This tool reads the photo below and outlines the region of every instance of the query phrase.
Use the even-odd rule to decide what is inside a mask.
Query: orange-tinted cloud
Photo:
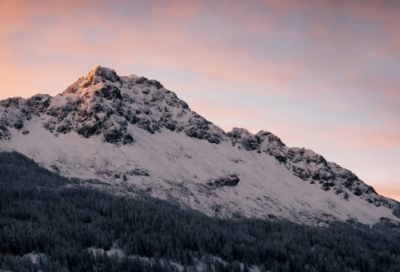
[[[27,97],[39,92],[57,94],[96,64],[112,67],[121,75],[133,73],[149,77],[164,76],[164,85],[187,99],[192,108],[226,130],[234,126],[246,127],[254,132],[263,129],[275,133],[291,146],[296,145],[319,149],[315,151],[345,161],[350,160],[336,156],[335,149],[347,152],[394,152],[399,148],[400,80],[396,73],[400,68],[400,9],[397,1],[332,1],[325,0],[299,1],[295,0],[243,1],[81,1],[16,0],[0,1],[0,99],[15,96]],[[400,174],[396,169],[390,170],[393,176]],[[362,167],[354,166],[362,172],[367,173]]]
[[[391,184],[381,185],[377,184],[374,188],[377,192],[377,193],[388,197],[394,199],[399,200],[400,198],[400,190],[392,185]],[[393,184],[399,184],[400,182],[400,180],[396,180],[391,182]]]

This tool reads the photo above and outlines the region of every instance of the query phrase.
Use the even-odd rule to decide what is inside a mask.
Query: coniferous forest
[[[0,156],[0,270],[11,271],[195,271],[249,271],[257,266],[257,271],[338,271],[400,271],[400,224],[385,219],[371,227],[354,221],[330,223],[328,228],[318,228],[289,222],[242,218],[232,219],[210,218],[196,211],[181,208],[175,204],[152,198],[144,194],[136,198],[124,198],[86,186],[75,186],[75,181],[62,177],[39,166],[32,160],[16,152],[2,152]],[[121,249],[125,256],[111,255],[88,249],[94,249],[108,251],[113,248]],[[27,255],[31,253],[40,256],[35,264]]]

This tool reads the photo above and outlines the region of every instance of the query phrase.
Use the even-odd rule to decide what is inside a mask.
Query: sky
[[[58,94],[97,64],[113,69],[120,75],[134,74],[157,80],[188,103],[192,109],[226,131],[230,131],[233,127],[243,127],[254,133],[263,130],[272,132],[290,147],[306,147],[350,170],[379,193],[400,200],[400,1],[378,0],[328,0],[204,1],[94,1],[0,0],[0,99],[18,96],[27,98],[37,93]]]

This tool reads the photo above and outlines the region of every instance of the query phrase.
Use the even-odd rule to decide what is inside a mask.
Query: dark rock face
[[[81,135],[85,137],[85,138],[89,138],[96,134],[96,133],[101,127],[101,123],[96,123],[92,124],[87,124],[83,125],[79,128],[78,128],[76,132]],[[68,126],[62,126],[64,125],[57,127],[57,131],[62,132],[62,133],[67,132],[69,128]]]
[[[70,127],[71,122],[64,124],[49,124],[45,127],[50,131],[56,131],[60,133],[68,133],[72,130],[87,138],[103,134],[107,142],[115,144],[124,144],[134,142],[132,136],[127,132],[128,124],[134,125],[152,134],[159,133],[163,127],[173,132],[184,132],[187,136],[201,140],[206,140],[211,143],[218,144],[223,140],[224,132],[194,112],[190,111],[188,105],[177,97],[175,93],[165,89],[158,81],[145,78],[129,77],[118,77],[113,70],[96,66],[87,76],[81,78],[67,89],[62,95],[75,94],[81,96],[74,106],[78,117],[71,121],[80,122],[74,127]],[[110,126],[105,123],[114,123],[112,115],[122,116],[126,121],[126,125],[119,124],[111,131],[106,131]],[[68,119],[69,113],[60,113],[58,109],[48,109],[46,114],[57,117],[61,120]],[[98,86],[93,95],[81,88],[86,87],[95,88]],[[130,93],[122,92],[121,88],[131,89]],[[185,116],[189,116],[188,121],[180,122]],[[107,117],[97,117],[104,113]],[[119,83],[117,88],[114,83]]]
[[[266,133],[262,135],[260,134],[253,135],[248,132],[247,130],[243,129],[233,129],[232,131],[227,133],[227,136],[230,137],[232,142],[236,144],[236,143],[240,143],[245,150],[250,151],[259,149],[262,143],[265,139],[260,136],[267,136],[271,133]]]
[[[327,191],[333,189],[333,193],[342,195],[344,199],[348,199],[348,191],[377,206],[383,205],[388,207],[388,203],[384,203],[384,198],[378,196],[375,190],[361,181],[357,176],[350,171],[335,164],[327,162],[324,157],[304,148],[287,148],[278,137],[268,132],[261,131],[256,134],[252,134],[245,129],[235,128],[226,134],[230,139],[233,146],[240,145],[238,146],[248,151],[255,151],[258,153],[266,153],[272,156],[276,159],[296,176],[305,181],[309,181],[309,184],[321,184],[321,189]],[[191,131],[191,135],[196,135]]]
[[[165,128],[170,129],[168,130],[174,131],[176,127],[174,123],[172,122],[168,123],[166,123],[165,126]]]
[[[123,144],[130,144],[134,142],[134,137],[133,139],[132,135],[128,134],[125,134],[123,140]]]
[[[48,95],[42,95],[38,94],[40,95],[36,95],[28,99],[27,102],[28,107],[33,108],[36,110],[36,113],[40,113],[41,114],[45,112],[50,105],[50,96]]]
[[[220,137],[219,139],[218,135],[214,134],[214,138],[213,136],[209,136],[207,139],[207,141],[211,143],[218,144],[221,142]]]
[[[12,107],[19,108],[19,99],[17,98],[9,98],[7,99],[6,99],[2,101],[0,101],[0,106],[2,106],[6,108]]]
[[[54,171],[58,172],[61,170],[55,165],[51,165],[51,167]]]
[[[339,194],[343,193],[343,192],[342,188],[337,188],[335,192],[335,194]]]
[[[120,141],[124,136],[122,132],[123,131],[121,131],[117,129],[109,129],[104,132],[104,136],[105,140],[109,143],[116,143]]]
[[[121,91],[116,87],[111,85],[107,85],[107,86],[100,89],[99,94],[102,97],[108,100],[116,99],[121,100],[122,100]]]
[[[323,182],[322,189],[326,191],[330,190],[331,187],[335,186],[335,183],[333,182],[325,182],[324,184]],[[338,193],[339,191],[339,189],[335,191]]]
[[[308,180],[310,177],[310,171],[307,169],[302,168],[298,166],[292,165],[292,170],[295,175],[304,180]]]
[[[225,186],[232,187],[237,186],[240,181],[236,174],[234,174],[224,178],[220,178],[216,180],[208,182],[207,185],[215,187],[220,187]]]
[[[121,80],[119,76],[118,76],[114,70],[106,69],[108,68],[99,67],[96,71],[95,75],[101,77],[102,79],[110,81],[114,83],[116,82],[120,82]]]
[[[4,139],[4,140],[9,138],[10,136],[10,135],[9,131],[7,127],[4,123],[0,122],[0,140]]]
[[[66,134],[72,131],[73,127],[72,129],[72,124],[70,123],[64,123],[57,126],[57,127],[56,131],[59,133]],[[86,138],[88,138],[87,136]]]
[[[304,149],[293,148],[288,150],[287,155],[287,160],[286,164],[290,163],[292,166],[292,170],[295,175],[305,180],[311,179],[312,183],[318,183],[322,184],[322,189],[326,191],[330,190],[331,188],[335,188],[334,192],[337,194],[343,194],[345,200],[349,197],[345,189],[373,204],[376,206],[383,205],[381,198],[377,198],[376,191],[371,187],[365,184],[352,172],[333,163],[329,163],[320,155]],[[305,171],[300,170],[299,171],[299,165],[304,165],[300,167]],[[309,175],[304,173],[308,170]]]
[[[204,139],[211,143],[218,144],[220,143],[223,136],[223,134],[221,133],[214,133],[210,131],[210,126],[212,123],[208,121],[204,118],[200,116],[196,113],[192,111],[192,116],[189,121],[189,125],[187,129],[185,129],[185,134],[190,137],[199,139],[200,140]]]
[[[149,174],[147,170],[141,169],[136,169],[126,172],[126,175],[133,176],[149,176]]]
[[[154,86],[158,89],[160,89],[164,87],[161,83],[155,80],[149,80],[151,81],[147,81],[148,86]]]
[[[251,150],[255,150],[259,149],[259,148],[261,144],[261,140],[257,135],[255,136],[250,138],[244,139],[242,141],[242,145],[245,149],[249,151]]]
[[[358,187],[356,187],[353,192],[356,196],[359,196],[363,194],[362,190]]]
[[[137,84],[142,84],[148,81],[148,79],[144,77],[142,77],[134,82]]]
[[[84,77],[80,78],[66,89],[62,94],[54,98],[47,95],[36,95],[27,100],[22,107],[18,98],[0,101],[0,106],[20,109],[21,115],[11,119],[7,118],[3,121],[4,127],[0,131],[2,139],[7,139],[9,135],[7,127],[13,127],[17,129],[23,129],[25,121],[31,120],[32,116],[39,117],[43,115],[50,117],[43,120],[43,127],[48,131],[57,135],[75,132],[86,138],[102,136],[106,142],[117,145],[135,143],[132,131],[132,125],[144,130],[151,134],[160,133],[163,127],[177,133],[184,132],[187,136],[217,144],[223,140],[224,132],[196,113],[191,111],[186,103],[178,98],[175,93],[165,89],[161,83],[155,80],[150,80],[146,78],[128,77],[119,77],[114,70],[96,66]]]
[[[255,150],[266,153],[276,158],[280,162],[285,163],[287,159],[287,155],[285,149],[285,144],[281,140],[281,139],[269,132],[261,131],[254,135],[245,129],[239,128],[235,128],[231,131],[226,134],[230,139],[233,145],[240,144],[241,147],[248,151],[255,151]]]
[[[366,192],[368,194],[372,193],[377,194],[377,193],[373,187],[371,186],[366,185],[365,187],[366,187],[365,193]]]
[[[18,120],[13,124],[14,128],[19,130],[23,128],[23,122],[20,120]]]
[[[152,134],[156,133],[155,132],[155,128],[154,130],[152,123],[149,119],[140,119],[138,123],[138,127],[143,129],[151,133]]]

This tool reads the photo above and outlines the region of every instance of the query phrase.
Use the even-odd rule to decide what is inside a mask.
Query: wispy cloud
[[[400,158],[392,155],[399,149],[400,81],[398,74],[400,67],[400,5],[398,1],[343,1],[323,0],[299,1],[293,0],[277,1],[81,1],[15,0],[0,2],[0,99],[15,96],[27,97],[39,92],[57,94],[96,64],[112,67],[122,75],[133,73],[159,79],[166,86],[188,101],[192,108],[226,130],[234,126],[246,127],[255,132],[262,129],[275,133],[290,145],[306,146],[354,168],[367,178],[372,174],[340,153],[352,154],[361,162],[361,156],[372,156],[379,150],[379,159],[385,161],[388,157],[400,163]],[[375,164],[383,179],[400,175],[399,170]],[[393,186],[398,186],[397,180],[392,179]]]

